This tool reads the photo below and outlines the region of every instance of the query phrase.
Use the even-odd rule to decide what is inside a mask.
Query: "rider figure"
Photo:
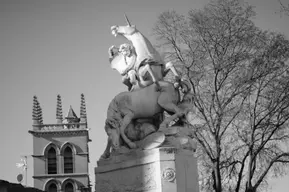
[[[123,55],[124,60],[126,64],[126,66],[125,70],[121,73],[122,77],[122,82],[126,85],[128,86],[128,90],[131,91],[132,86],[137,84],[137,74],[135,69],[135,65],[136,55],[132,45],[128,44],[122,44],[119,49],[113,46],[109,49],[109,55],[110,55],[109,59],[110,63],[113,59],[115,55],[119,53]]]
[[[137,30],[135,26],[127,25],[129,26],[112,26],[111,29],[113,35],[115,36],[119,36],[123,37],[131,43],[136,56],[134,64],[134,68],[139,78],[141,87],[145,87],[157,81],[161,80],[162,76],[162,75],[158,74],[154,74],[155,70],[150,69],[150,66],[160,67],[160,69],[164,70],[164,63],[160,55],[157,50],[153,47],[151,43],[141,32]]]
[[[137,74],[135,68],[134,69],[135,65],[136,55],[133,48],[134,47],[129,44],[122,44],[119,49],[119,51],[124,57],[125,62],[127,66],[126,67],[125,71],[121,74],[122,76],[122,82],[124,82],[129,81],[129,82],[131,86],[129,86],[129,90],[131,90],[131,87],[137,83]]]

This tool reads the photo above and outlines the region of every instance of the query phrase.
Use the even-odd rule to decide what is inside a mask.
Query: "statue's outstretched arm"
[[[109,48],[108,52],[109,56],[110,57],[114,57],[117,52],[118,52],[118,48],[113,45]]]
[[[113,45],[113,46],[110,47],[108,51],[109,57],[109,62],[111,62],[114,58],[116,55],[117,53],[118,55],[118,48]]]

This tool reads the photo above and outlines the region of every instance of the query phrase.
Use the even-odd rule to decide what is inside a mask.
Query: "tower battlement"
[[[84,95],[81,93],[80,110],[80,114],[78,118],[71,105],[67,114],[63,119],[61,95],[57,95],[56,112],[56,122],[48,124],[43,122],[42,109],[36,96],[33,97],[32,124],[32,130],[27,131],[33,136],[33,159],[34,173],[33,177],[34,181],[34,187],[47,192],[54,191],[62,191],[85,192],[91,191],[88,166],[89,160],[89,150],[88,143],[91,141],[89,137],[89,129],[87,125],[87,120],[85,100]]]
[[[38,100],[37,96],[33,96],[33,108],[32,113],[33,127],[33,131],[29,131],[32,132],[41,132],[52,131],[56,131],[67,130],[65,131],[74,130],[82,130],[87,129],[87,122],[86,107],[84,94],[81,94],[80,109],[80,118],[78,118],[71,105],[70,107],[67,115],[64,119],[63,117],[61,96],[57,95],[56,116],[56,123],[54,124],[44,124],[43,121],[42,109]]]

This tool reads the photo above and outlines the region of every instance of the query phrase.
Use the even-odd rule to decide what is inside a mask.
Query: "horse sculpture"
[[[178,89],[176,89],[172,83],[164,81],[159,81],[160,90],[156,90],[156,83],[139,90],[131,92],[123,92],[119,94],[113,99],[109,105],[107,114],[107,118],[105,124],[105,129],[109,137],[108,141],[107,148],[103,156],[107,156],[108,150],[112,144],[116,150],[119,146],[119,138],[123,139],[124,143],[133,149],[137,147],[135,143],[130,140],[125,133],[125,130],[132,120],[152,117],[157,114],[161,113],[165,111],[173,115],[165,119],[160,125],[159,129],[165,129],[170,122],[176,118],[180,117],[186,114],[192,108],[193,104],[192,100],[193,98],[190,92],[190,88],[185,82],[181,82],[183,87],[187,87],[186,88],[182,102],[180,102],[180,94]],[[117,130],[113,132],[109,132],[108,130]],[[115,135],[109,135],[113,133]]]
[[[126,17],[128,25],[126,26],[115,26],[117,25],[111,27],[112,34],[115,36],[121,36],[125,38],[131,42],[133,49],[130,56],[124,55],[125,58],[120,58],[116,61],[112,63],[113,67],[117,70],[122,74],[128,71],[124,70],[125,66],[131,66],[127,68],[133,68],[136,72],[140,82],[140,87],[145,87],[157,82],[164,79],[163,78],[170,69],[175,76],[178,81],[179,79],[179,75],[174,67],[171,62],[165,65],[162,58],[158,52],[152,45],[148,39],[133,25],[131,25]],[[126,61],[124,64],[123,60],[127,60],[125,59],[130,60],[130,64]],[[118,64],[116,64],[121,60],[123,61]],[[121,66],[115,66],[119,64]],[[147,74],[148,72],[149,76]]]

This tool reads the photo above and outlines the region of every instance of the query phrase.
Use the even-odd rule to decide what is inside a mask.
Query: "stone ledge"
[[[106,160],[102,160],[97,162],[98,167],[95,168],[95,173],[101,173],[113,171],[126,168],[131,167],[147,164],[159,161],[174,161],[175,159],[175,153],[180,154],[193,155],[195,154],[191,151],[182,149],[178,149],[171,147],[160,147],[162,148],[158,148],[149,150],[135,150],[125,154],[123,154],[116,156],[112,156],[110,159]]]
[[[127,192],[131,191],[138,192],[199,192],[197,162],[195,154],[192,150],[175,148],[167,145],[162,147],[149,150],[135,150],[125,154],[118,155],[106,160],[102,160],[98,162],[98,167],[95,168],[95,191],[100,192],[111,192],[120,191]]]
[[[54,177],[52,178],[68,177],[72,177],[87,176],[88,178],[89,174],[87,173],[65,173],[67,174],[61,173],[63,174],[47,174],[39,175],[35,175],[32,177],[36,179],[39,178],[50,178]]]

